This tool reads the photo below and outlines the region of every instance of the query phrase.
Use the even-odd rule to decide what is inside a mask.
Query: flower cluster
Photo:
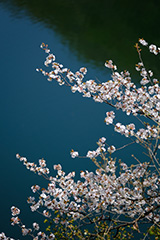
[[[26,167],[28,169],[33,172],[38,173],[38,175],[43,175],[41,176],[47,177],[48,173],[49,175],[49,170],[46,166],[46,161],[43,159],[39,159],[39,167],[37,164],[33,163],[27,161],[26,157],[21,157],[17,152],[16,157],[16,158],[20,160]],[[35,186],[35,192],[36,190],[36,184]]]
[[[70,218],[82,224],[87,221],[90,222],[97,222],[102,217],[107,221],[109,213],[113,220],[116,221],[118,215],[122,217],[125,216],[127,220],[123,222],[127,224],[131,224],[131,219],[138,218],[149,222],[160,223],[160,215],[158,209],[160,206],[160,199],[159,192],[160,180],[158,176],[155,172],[148,172],[149,163],[138,164],[135,166],[130,167],[124,163],[120,163],[121,171],[117,176],[116,171],[116,161],[111,158],[105,159],[106,163],[105,169],[101,168],[97,169],[95,173],[86,171],[81,171],[80,177],[85,180],[78,180],[77,182],[74,180],[75,172],[71,172],[67,174],[62,170],[62,166],[59,164],[54,166],[54,168],[57,172],[56,177],[48,176],[48,187],[40,189],[38,185],[34,185],[32,188],[33,194],[38,193],[38,198],[36,201],[34,197],[29,197],[28,203],[31,205],[31,211],[37,211],[42,213],[46,217],[50,219],[54,219],[54,225],[63,224],[68,227]],[[12,223],[21,225],[22,233],[24,235],[33,235],[33,230],[26,228],[18,217],[11,218]],[[53,234],[48,237],[40,232],[38,232],[34,239],[54,239]],[[19,209],[13,206],[11,209],[13,216],[19,215],[20,211]],[[39,231],[39,226],[37,223],[33,223],[34,230]],[[104,140],[106,139],[102,138],[98,141],[103,145]],[[61,214],[55,217],[55,211],[57,211]],[[114,151],[114,146],[110,146],[110,151]],[[88,217],[88,212],[89,214],[89,220]],[[102,158],[103,153],[101,153]]]
[[[18,225],[21,229],[23,237],[24,236],[29,235],[27,236],[31,236],[33,240],[44,239],[42,240],[47,240],[51,239],[51,240],[55,239],[55,235],[52,233],[48,235],[47,235],[43,232],[39,231],[40,229],[39,224],[35,222],[34,221],[33,226],[32,228],[28,228],[23,224],[21,220],[17,215],[21,214],[20,213],[20,211],[17,207],[13,206],[11,208],[12,216],[15,216],[11,218],[11,225]],[[0,239],[13,240],[15,240],[11,238],[7,238],[4,233],[1,233],[0,235]],[[44,209],[44,217],[46,212]],[[35,233],[36,231],[36,235]]]
[[[155,54],[156,55],[160,53],[160,47],[155,46],[157,45],[151,44],[150,43],[149,48],[150,52]],[[148,46],[148,43],[142,38],[143,39],[139,39],[139,42],[144,46]]]
[[[99,83],[97,84],[95,80],[87,80],[86,82],[82,82],[87,71],[87,69],[83,67],[75,73],[71,72],[69,68],[64,68],[62,64],[55,62],[55,58],[50,53],[50,49],[47,58],[47,66],[51,65],[53,70],[51,72],[47,72],[41,69],[39,69],[44,75],[49,77],[48,80],[56,80],[60,85],[65,84],[69,86],[74,93],[77,91],[83,94],[83,97],[93,98],[94,101],[102,103],[103,102],[123,111],[128,115],[132,114],[136,115],[140,114],[145,116],[150,117],[159,124],[160,122],[160,111],[159,113],[160,105],[160,88],[157,79],[150,79],[153,75],[151,70],[148,71],[146,70],[142,61],[137,64],[136,69],[139,71],[142,78],[141,82],[142,86],[138,88],[136,86],[131,80],[130,73],[126,71],[118,73],[111,60],[105,65],[113,70],[112,75],[112,80],[108,80],[107,82]],[[112,110],[105,119],[106,124],[112,123],[115,116]],[[148,87],[143,85],[149,84],[148,83],[152,84]],[[46,53],[46,45],[43,45],[44,49]],[[143,43],[144,40],[139,42]]]
[[[3,240],[14,240],[14,239],[6,236],[4,232],[0,233],[0,239]]]

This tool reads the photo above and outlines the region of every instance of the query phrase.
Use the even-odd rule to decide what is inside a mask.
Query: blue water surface
[[[4,231],[7,235],[18,239],[22,239],[19,229],[10,225],[10,208],[12,205],[17,206],[21,209],[21,218],[27,227],[31,227],[32,222],[40,220],[41,222],[41,217],[31,213],[26,201],[28,196],[32,195],[30,188],[32,185],[37,183],[45,186],[45,180],[30,172],[15,158],[16,153],[27,157],[28,161],[36,162],[42,157],[47,160],[47,164],[50,169],[54,173],[52,166],[58,163],[62,164],[63,168],[66,172],[76,170],[76,175],[78,179],[80,170],[94,170],[95,168],[90,159],[72,159],[69,152],[72,148],[79,151],[81,155],[85,155],[87,151],[96,149],[96,141],[103,136],[107,138],[108,143],[121,146],[125,138],[121,138],[118,134],[114,133],[112,127],[107,127],[104,122],[105,112],[112,109],[105,104],[95,103],[90,99],[85,99],[79,94],[72,94],[69,88],[61,87],[54,82],[50,83],[39,73],[34,70],[38,67],[43,67],[43,63],[46,55],[39,47],[42,42],[48,43],[50,48],[57,57],[57,60],[74,71],[85,65],[88,69],[88,74],[86,79],[93,79],[97,78],[103,81],[110,79],[110,73],[104,66],[104,71],[101,71],[90,63],[80,61],[76,53],[67,46],[60,36],[56,35],[54,31],[48,29],[40,23],[34,23],[25,17],[17,18],[1,7],[0,10],[0,28],[1,32],[0,43],[0,68],[1,72],[0,103],[1,116],[0,121],[0,130],[1,184],[1,195],[0,199],[1,205],[0,232]],[[125,150],[125,155],[120,153],[120,157],[131,162],[130,151]],[[119,120],[126,122],[131,121],[124,115],[120,115]]]

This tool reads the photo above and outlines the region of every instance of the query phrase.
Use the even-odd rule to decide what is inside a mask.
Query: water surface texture
[[[48,166],[52,169],[53,164],[61,163],[66,172],[76,170],[78,176],[79,170],[94,170],[94,166],[89,159],[70,159],[70,149],[78,150],[84,156],[88,150],[93,150],[97,147],[96,142],[100,137],[105,136],[109,144],[121,145],[127,140],[115,133],[112,128],[105,125],[104,120],[106,111],[111,110],[109,106],[94,102],[90,99],[84,99],[78,94],[72,94],[69,88],[61,87],[55,83],[51,83],[34,70],[38,67],[43,67],[43,62],[45,58],[45,54],[39,47],[42,42],[48,43],[53,53],[57,56],[57,60],[73,71],[77,71],[80,67],[85,66],[89,69],[86,79],[97,79],[105,81],[110,79],[110,71],[103,66],[106,59],[114,59],[121,69],[131,69],[134,75],[134,65],[138,60],[134,45],[140,36],[147,40],[160,45],[159,18],[159,3],[155,1],[142,2],[136,1],[53,1],[14,1],[4,1],[0,0],[0,43],[1,55],[0,59],[1,79],[0,96],[1,112],[0,125],[1,187],[1,209],[0,230],[17,239],[23,239],[18,228],[10,226],[10,208],[13,204],[22,210],[22,219],[28,228],[37,218],[37,214],[31,214],[26,198],[32,194],[30,188],[35,182],[44,186],[46,181],[27,171],[15,157],[16,153],[27,157],[29,161],[37,161],[42,157],[47,160]],[[118,156],[128,162],[132,162],[131,153],[131,146],[124,154],[119,152]],[[119,120],[127,123],[133,120],[120,113]],[[154,55],[150,61],[155,70],[160,66],[155,64]],[[138,81],[136,73],[133,78]],[[138,148],[136,149],[138,155]]]

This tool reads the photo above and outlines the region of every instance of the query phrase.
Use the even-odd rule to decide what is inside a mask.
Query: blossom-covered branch
[[[75,172],[65,173],[60,164],[53,166],[56,173],[52,176],[48,168],[44,159],[40,159],[38,164],[32,162],[28,162],[27,158],[23,157],[18,154],[16,156],[24,165],[29,170],[44,177],[48,183],[47,188],[42,188],[36,184],[30,188],[35,196],[29,196],[27,201],[30,205],[31,211],[41,213],[46,219],[45,221],[48,225],[45,233],[41,231],[38,223],[34,222],[32,228],[27,228],[22,222],[19,216],[21,211],[14,205],[11,209],[12,213],[11,224],[18,225],[21,229],[23,235],[29,235],[33,240],[44,239],[131,239],[134,235],[135,230],[144,240],[150,235],[154,235],[156,240],[160,235],[160,164],[158,155],[160,148],[160,91],[159,80],[154,78],[152,70],[147,70],[142,59],[141,49],[138,43],[135,46],[138,53],[140,62],[136,64],[136,70],[140,73],[141,79],[139,88],[132,81],[129,71],[118,72],[116,65],[113,64],[112,60],[106,61],[105,66],[112,70],[111,80],[104,82],[98,83],[94,80],[83,81],[88,69],[81,67],[79,71],[73,73],[70,69],[55,61],[55,57],[46,44],[42,43],[41,47],[47,55],[44,64],[47,67],[52,67],[50,71],[38,69],[50,81],[54,80],[60,85],[69,86],[74,94],[77,90],[83,97],[92,98],[95,102],[106,103],[116,109],[123,111],[127,115],[131,114],[140,121],[141,126],[131,123],[126,125],[118,121],[114,111],[107,112],[104,120],[107,125],[112,125],[115,131],[123,135],[128,139],[128,143],[118,147],[113,145],[109,145],[105,137],[101,137],[97,143],[98,147],[94,150],[90,150],[83,156],[72,149],[70,153],[72,158],[88,158],[92,160],[97,168],[95,172],[81,171],[79,180],[75,181]],[[132,154],[137,163],[129,165],[124,161],[117,161],[112,154],[117,151],[123,150],[131,144],[138,145],[144,150],[144,159],[138,159]],[[140,44],[148,48],[150,52],[156,55],[160,53],[160,48],[152,44],[150,45],[143,39],[139,39]],[[0,239],[11,239],[6,237],[4,233],[0,233]]]

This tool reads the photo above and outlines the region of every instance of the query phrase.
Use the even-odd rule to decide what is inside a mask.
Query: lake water
[[[94,170],[94,166],[89,159],[72,159],[69,152],[72,148],[79,151],[81,155],[85,155],[88,150],[93,150],[97,147],[95,142],[102,136],[106,137],[109,144],[120,146],[126,140],[113,131],[112,127],[107,127],[104,122],[105,112],[112,109],[104,104],[95,103],[90,99],[84,99],[78,94],[72,94],[69,88],[61,87],[54,83],[50,83],[39,73],[34,70],[38,67],[43,67],[43,62],[45,58],[45,54],[39,47],[42,42],[48,43],[50,48],[56,56],[57,60],[74,71],[85,65],[88,69],[88,73],[86,79],[99,79],[103,81],[110,79],[110,71],[104,67],[104,61],[112,55],[121,65],[120,54],[124,51],[125,56],[127,56],[126,52],[120,48],[119,55],[115,54],[114,46],[110,47],[105,44],[103,38],[92,39],[92,33],[95,29],[106,32],[108,27],[108,20],[106,20],[106,29],[101,29],[100,20],[93,22],[88,20],[88,24],[85,28],[85,15],[79,19],[84,22],[75,25],[71,26],[74,19],[67,20],[68,28],[63,26],[64,22],[59,22],[58,13],[55,17],[55,25],[52,25],[47,18],[45,23],[45,16],[38,18],[26,2],[26,5],[17,1],[0,1],[0,28],[1,32],[0,43],[1,55],[0,59],[1,79],[0,97],[1,111],[0,130],[1,128],[0,141],[1,171],[0,180],[1,178],[1,208],[0,231],[4,231],[7,235],[16,238],[14,239],[22,238],[18,228],[10,226],[10,207],[13,205],[18,206],[22,211],[22,218],[28,227],[34,221],[36,221],[37,215],[30,213],[29,207],[26,202],[27,197],[32,195],[30,188],[33,184],[38,183],[43,187],[44,180],[25,169],[22,165],[15,157],[16,153],[27,157],[28,161],[34,162],[43,157],[51,170],[54,164],[59,163],[63,165],[63,169],[67,172],[76,170],[78,178],[79,170]],[[131,162],[131,148],[122,153],[118,153],[119,157]],[[128,118],[121,113],[118,120],[126,123],[130,122],[133,118]],[[116,36],[117,40],[112,36],[113,42],[117,48],[121,46],[117,43],[120,37]],[[65,16],[65,6],[62,5],[62,11],[58,10],[61,16]],[[122,60],[125,70],[128,62],[123,56]],[[137,39],[137,32],[132,40],[135,42]],[[160,39],[153,34],[156,42]],[[84,23],[84,32],[80,28]],[[133,45],[127,41],[127,45],[131,44],[131,50]],[[107,38],[111,38],[109,32]],[[60,1],[62,4],[66,1]],[[102,45],[99,44],[102,39]],[[35,1],[27,1],[30,3]],[[90,30],[90,34],[86,34]]]

